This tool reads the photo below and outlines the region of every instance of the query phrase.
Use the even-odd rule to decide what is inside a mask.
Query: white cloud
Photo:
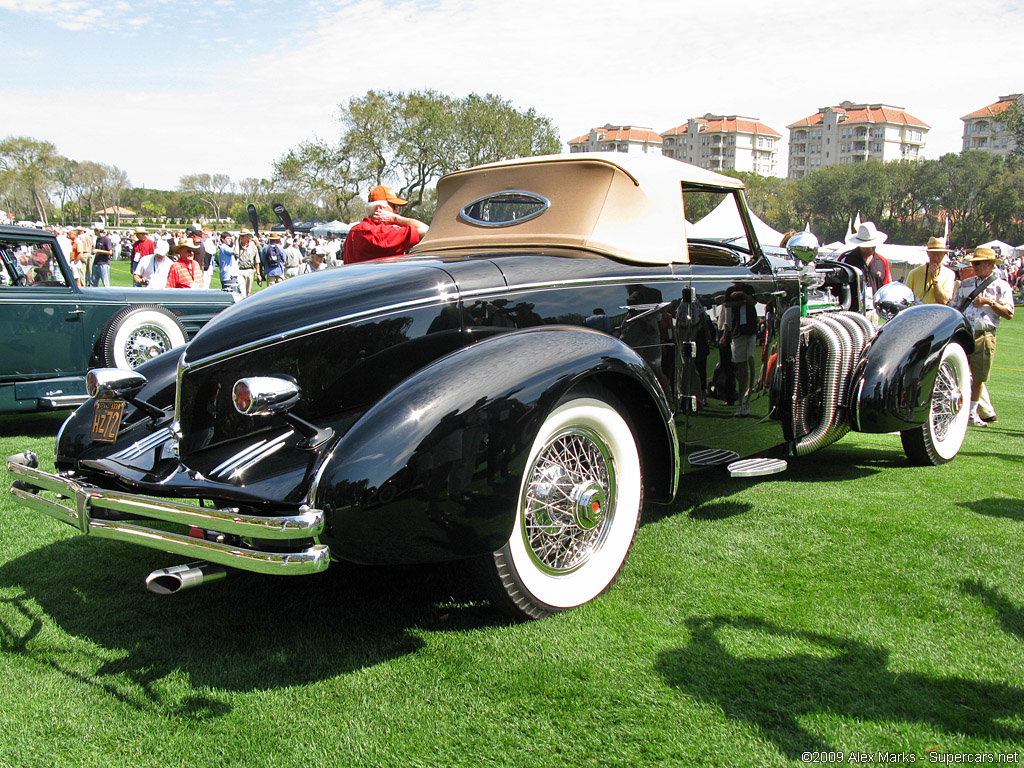
[[[22,6],[23,0],[0,0],[0,12],[35,13],[59,23],[74,23],[171,26],[205,8],[223,14],[206,31],[210,41],[230,35],[231,45],[217,48],[228,63],[205,72],[205,86],[178,92],[180,64],[157,47],[146,61],[157,77],[151,92],[125,91],[115,79],[72,95],[41,88],[30,76],[6,79],[0,134],[30,135],[54,141],[65,155],[119,165],[139,184],[173,186],[182,173],[227,172],[234,178],[268,175],[271,161],[304,138],[337,136],[337,104],[368,90],[433,89],[457,95],[492,92],[553,118],[565,140],[606,122],[633,123],[660,131],[707,112],[756,116],[788,138],[786,125],[845,99],[896,104],[931,125],[925,155],[959,150],[962,115],[1024,88],[1013,42],[1024,34],[1024,13],[1020,2],[939,0],[924,2],[788,0],[772,4],[740,0],[711,7],[670,0],[651,0],[636,6],[603,0],[521,0],[508,4],[468,0],[263,3],[251,1],[245,18],[263,20],[240,31],[232,26],[233,0],[198,2],[138,1],[122,11],[94,0],[46,0]],[[117,110],[104,126],[81,126],[66,118],[77,104],[106,105]],[[201,130],[170,108],[182,104],[205,111]],[[81,63],[86,57],[65,47],[50,53]],[[95,41],[82,35],[83,52]],[[59,120],[56,103],[66,108]]]

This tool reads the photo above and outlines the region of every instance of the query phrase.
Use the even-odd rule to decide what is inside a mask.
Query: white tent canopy
[[[738,230],[738,215],[736,205],[730,196],[726,196],[709,214],[693,224],[687,223],[687,237],[708,238],[721,237]],[[758,242],[763,245],[779,246],[783,235],[768,225],[749,210],[751,220]]]
[[[1013,256],[1016,249],[1011,245],[999,240],[994,240],[983,244],[978,247],[988,247],[996,250],[1003,258]]]
[[[352,225],[336,220],[315,226],[311,230],[311,234],[317,236],[328,235],[334,233],[347,233]]]

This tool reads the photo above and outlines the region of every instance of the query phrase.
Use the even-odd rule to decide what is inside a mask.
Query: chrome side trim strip
[[[163,428],[140,440],[112,456],[113,459],[120,461],[131,461],[152,449],[164,443],[172,437],[169,428]]]
[[[88,401],[89,397],[87,394],[85,395],[52,396],[39,398],[39,402],[42,407],[53,409],[62,409],[70,407],[76,407],[81,405]]]
[[[209,476],[213,478],[226,477],[235,477],[281,448],[292,432],[287,432],[271,440],[261,440],[226,460],[212,470]]]
[[[231,473],[230,477],[234,478],[240,475],[261,461],[284,447],[284,442],[288,435],[285,435],[268,445],[267,449],[238,467]]]

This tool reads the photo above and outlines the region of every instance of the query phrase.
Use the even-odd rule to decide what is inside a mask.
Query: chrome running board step
[[[719,449],[704,449],[690,453],[688,461],[691,466],[700,467],[706,467],[723,465],[733,461],[739,458],[739,454],[731,450]]]
[[[788,468],[788,464],[784,459],[768,458],[755,458],[732,462],[728,464],[727,469],[731,477],[753,477],[769,475],[783,472]]]

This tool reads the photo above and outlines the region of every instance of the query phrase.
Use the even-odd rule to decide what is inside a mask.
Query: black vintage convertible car
[[[698,482],[696,473],[765,474],[785,469],[786,458],[821,449],[848,431],[899,432],[909,460],[932,465],[953,459],[965,438],[971,335],[958,312],[943,306],[914,307],[877,329],[865,319],[861,274],[843,263],[784,261],[766,256],[753,233],[740,182],[668,159],[614,154],[575,154],[508,161],[450,174],[439,183],[437,212],[425,239],[409,255],[293,278],[216,315],[185,347],[130,370],[100,369],[89,372],[90,399],[65,422],[57,437],[55,472],[32,467],[31,457],[12,458],[13,493],[24,505],[72,524],[85,534],[129,542],[197,560],[149,574],[152,591],[169,592],[223,576],[226,568],[294,575],[318,573],[335,560],[380,564],[472,559],[495,604],[519,616],[540,617],[587,602],[611,587],[631,549],[643,502],[671,502],[681,484]],[[687,236],[713,212],[718,233]]]

